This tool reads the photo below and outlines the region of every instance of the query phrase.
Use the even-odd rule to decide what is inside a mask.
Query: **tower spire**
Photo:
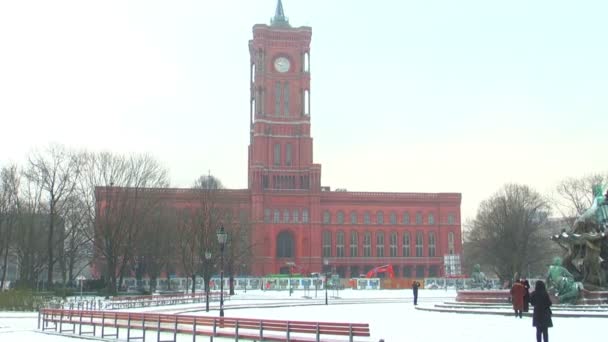
[[[278,0],[274,18],[271,19],[271,26],[279,26],[290,27],[289,21],[287,17],[285,16],[283,7],[282,2],[281,0]]]

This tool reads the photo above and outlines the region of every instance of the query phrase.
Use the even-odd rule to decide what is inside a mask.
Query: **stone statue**
[[[479,264],[475,264],[473,267],[473,272],[472,270],[471,276],[472,280],[471,285],[472,288],[479,288],[483,289],[485,288],[487,283],[487,279],[485,275],[481,270],[481,268]]]
[[[575,303],[578,297],[579,289],[575,281],[573,276],[566,268],[562,266],[562,259],[559,257],[555,257],[553,263],[549,268],[547,279],[547,288],[554,291],[556,296],[558,296],[560,303]]]
[[[605,196],[602,193],[602,188],[598,185],[593,185],[593,192],[594,198],[591,207],[584,212],[581,216],[576,219],[570,232],[563,231],[559,234],[552,237],[552,240],[558,243],[565,251],[563,264],[577,280],[581,281],[585,287],[591,290],[595,290],[605,288],[607,283],[608,265],[604,260],[608,260],[608,240],[606,237],[606,231],[608,223],[608,191]]]

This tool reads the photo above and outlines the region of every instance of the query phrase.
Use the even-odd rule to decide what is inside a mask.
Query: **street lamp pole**
[[[223,286],[224,264],[224,251],[225,245],[227,238],[227,234],[225,231],[223,224],[222,224],[217,232],[217,236],[220,247],[221,256],[220,269],[221,267],[220,274],[220,317],[224,317],[223,291]]]
[[[327,270],[324,270],[325,280],[325,286],[324,284],[325,290],[325,305],[328,305],[328,288],[327,290],[328,285],[328,281],[327,277],[328,273]],[[323,261],[326,269],[329,264],[329,261],[326,257]]]
[[[209,263],[211,256],[211,252],[207,251],[205,253],[205,257],[206,261],[204,270],[205,272],[204,276],[206,296],[206,312],[209,312],[209,281],[210,273],[208,267],[209,269]]]

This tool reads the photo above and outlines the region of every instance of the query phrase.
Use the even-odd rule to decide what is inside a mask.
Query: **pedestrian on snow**
[[[528,280],[526,279],[524,279],[522,283],[524,287],[525,291],[524,292],[524,305],[523,312],[529,312],[529,307],[530,295],[529,291],[530,287],[530,284]]]
[[[418,293],[418,288],[420,287],[420,283],[418,281],[414,280],[412,284],[413,294],[414,301],[414,305],[417,305]]]
[[[524,308],[524,294],[525,290],[524,286],[521,281],[517,280],[514,283],[510,291],[512,302],[513,308],[515,312],[516,317],[522,318],[522,312]]]
[[[545,283],[539,279],[535,285],[535,289],[530,296],[530,303],[534,306],[533,315],[533,326],[536,327],[536,341],[541,342],[541,335],[542,335],[544,342],[548,342],[548,328],[553,326],[551,317],[552,315],[551,307],[552,303],[546,289]]]

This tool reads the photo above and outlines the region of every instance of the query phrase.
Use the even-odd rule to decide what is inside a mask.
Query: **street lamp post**
[[[328,281],[327,276],[329,272],[326,271],[328,270],[324,270],[325,280],[325,305],[328,305],[328,288],[327,290],[328,285]],[[326,269],[329,264],[329,261],[326,257],[323,261]]]
[[[223,291],[223,286],[224,264],[224,251],[225,245],[227,238],[227,234],[225,231],[223,224],[222,224],[217,232],[217,236],[220,247],[221,256],[220,269],[221,267],[220,274],[220,317],[224,317]]]
[[[206,312],[209,312],[209,281],[210,273],[208,269],[211,256],[211,252],[207,251],[205,253],[206,264],[205,262],[205,272],[204,276],[206,296]]]

